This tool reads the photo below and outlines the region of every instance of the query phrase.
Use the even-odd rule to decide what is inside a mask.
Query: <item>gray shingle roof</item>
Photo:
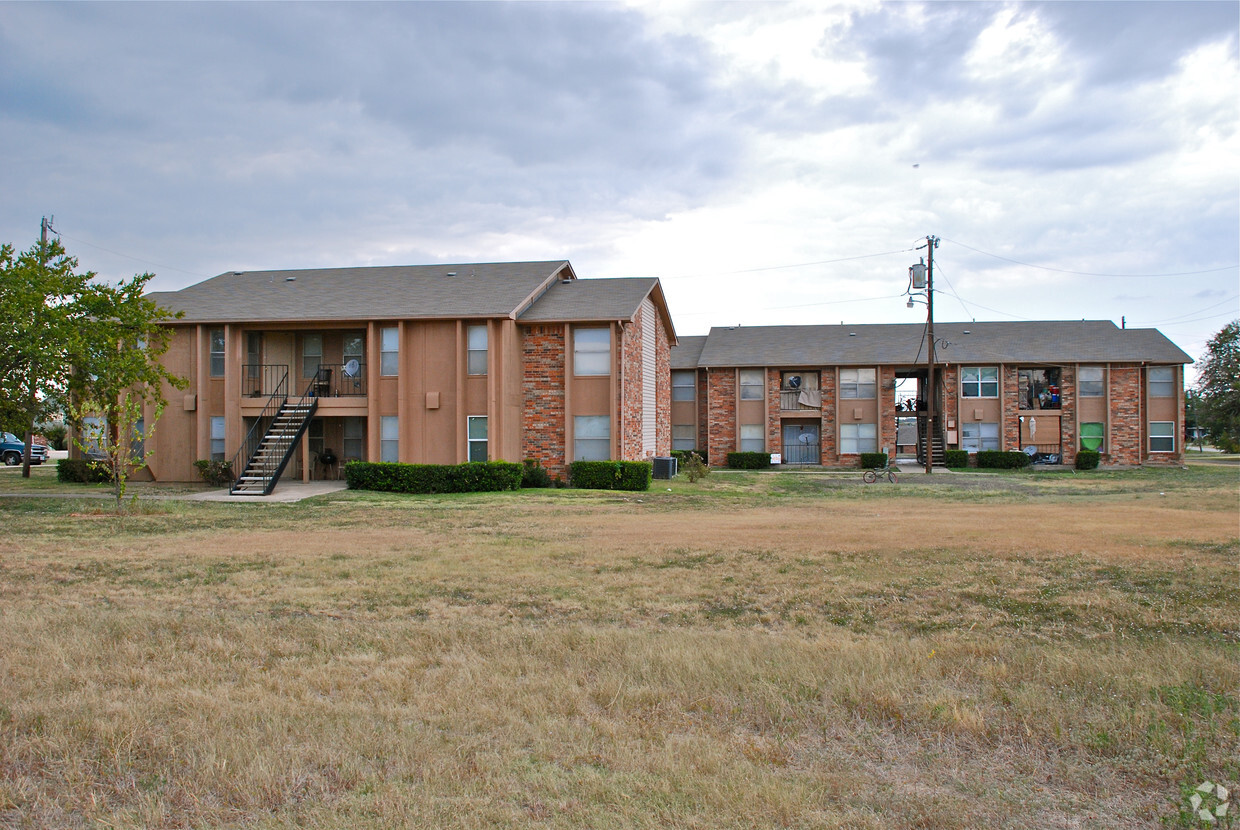
[[[674,370],[681,369],[692,369],[698,367],[700,355],[707,340],[707,336],[681,336],[679,340],[679,345],[671,349],[670,358],[670,368]]]
[[[659,282],[653,278],[614,278],[577,280],[555,283],[529,308],[520,315],[521,322],[540,322],[584,320],[608,320],[631,319],[636,313],[642,302]]]
[[[154,292],[148,295],[164,308],[184,312],[186,322],[220,322],[388,319],[513,316],[521,313],[536,293],[563,274],[573,276],[569,262],[562,261],[342,268],[277,271],[228,272],[176,292]]]
[[[1030,322],[936,323],[936,355],[939,363],[1049,363],[1102,362],[1192,363],[1191,358],[1155,329],[1120,329],[1109,321],[1044,321]],[[769,326],[712,328],[697,362],[701,367],[757,366],[803,367],[841,365],[910,365],[924,362],[924,324],[867,324],[834,326]],[[673,351],[673,361],[681,360]]]

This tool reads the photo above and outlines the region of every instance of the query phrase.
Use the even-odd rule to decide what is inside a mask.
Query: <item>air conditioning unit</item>
[[[678,463],[676,457],[653,457],[653,479],[669,480],[676,476],[678,471]]]

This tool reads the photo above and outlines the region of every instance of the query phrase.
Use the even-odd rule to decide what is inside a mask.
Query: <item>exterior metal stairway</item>
[[[285,399],[260,435],[257,431],[261,421],[256,422],[246,443],[255,447],[248,457],[245,467],[231,489],[232,495],[245,495],[264,496],[272,492],[317,409],[317,398],[311,394],[299,399]]]
[[[932,457],[932,466],[945,467],[945,439],[941,428],[936,422],[936,428],[930,442]],[[918,417],[918,433],[917,458],[919,463],[925,464],[927,420],[923,415]]]

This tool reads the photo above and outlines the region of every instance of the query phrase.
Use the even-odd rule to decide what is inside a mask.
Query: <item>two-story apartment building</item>
[[[672,353],[672,447],[706,450],[711,464],[723,464],[728,451],[751,450],[778,454],[782,463],[843,465],[856,464],[860,453],[880,451],[923,457],[929,395],[934,394],[937,429],[930,441],[937,458],[943,449],[1024,450],[1040,458],[1072,463],[1079,448],[1100,450],[1104,464],[1181,463],[1184,408],[1183,366],[1192,359],[1155,329],[1120,329],[1108,321],[937,323],[934,391],[927,388],[925,331],[923,325],[772,326],[712,328],[706,337],[684,337]]]
[[[186,392],[167,390],[170,402],[148,444],[150,475],[159,480],[194,480],[196,459],[232,460],[239,471],[266,437],[278,447],[283,474],[305,480],[337,476],[343,463],[353,459],[446,464],[473,460],[537,458],[556,476],[574,459],[643,459],[670,450],[669,351],[677,338],[657,279],[579,280],[567,261],[228,272],[182,290],[151,294],[160,306],[179,313],[165,360],[171,371],[190,380]]]

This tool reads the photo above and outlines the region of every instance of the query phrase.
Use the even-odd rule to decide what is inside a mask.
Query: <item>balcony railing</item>
[[[287,398],[288,364],[244,364],[242,368],[241,383],[241,393],[244,398],[267,398],[278,391]]]
[[[351,360],[342,364],[320,364],[314,380],[314,394],[319,397],[367,396],[366,364]]]
[[[816,465],[821,464],[821,458],[820,443],[807,443],[799,441],[794,443],[783,445],[781,461],[785,465]]]
[[[821,409],[821,390],[785,389],[780,389],[780,405],[781,411],[811,410],[816,411]]]

